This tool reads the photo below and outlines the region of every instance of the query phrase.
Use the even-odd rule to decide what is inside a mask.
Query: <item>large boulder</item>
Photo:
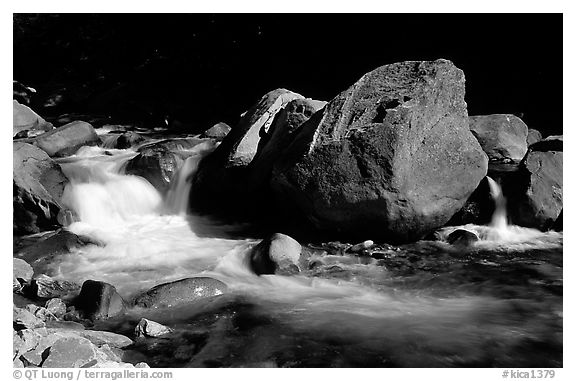
[[[124,300],[117,292],[115,287],[105,282],[92,280],[86,280],[83,284],[80,294],[75,303],[78,308],[83,311],[85,317],[92,319],[104,319],[116,316],[122,314],[125,310],[126,306]]]
[[[247,204],[246,196],[250,194],[256,186],[247,179],[247,168],[253,160],[256,155],[262,140],[268,133],[276,115],[294,99],[304,99],[300,95],[285,89],[276,89],[266,94],[249,110],[244,114],[238,124],[230,131],[216,150],[202,161],[194,178],[195,185],[193,195],[200,207],[205,206],[213,200],[219,200],[215,206],[225,209],[239,205],[237,201],[241,201]],[[222,205],[222,201],[226,201],[233,197],[229,205]]]
[[[126,174],[141,176],[151,183],[158,191],[164,194],[168,191],[175,175],[186,159],[197,152],[200,148],[206,146],[206,149],[213,148],[213,144],[206,140],[194,138],[184,138],[180,139],[168,139],[158,142],[142,146],[138,150],[139,154],[127,162],[125,169]],[[208,142],[205,145],[195,149],[195,147],[204,142]]]
[[[20,104],[17,100],[13,100],[13,136],[22,135],[23,132],[28,131],[24,134],[27,136],[32,131],[48,131],[52,129],[53,125],[46,121],[27,106]]]
[[[44,151],[32,145],[20,142],[13,142],[13,225],[15,234],[30,234],[53,229],[59,225],[57,219],[61,206],[61,198],[66,184],[68,180],[57,163],[52,160]]]
[[[259,275],[266,274],[270,274],[289,275],[300,271],[299,263],[302,250],[302,246],[295,240],[289,236],[277,233],[268,238],[263,240],[256,246],[252,249],[249,255],[250,266],[255,273]]]
[[[470,129],[479,142],[491,161],[513,161],[518,162],[523,158],[527,151],[528,126],[519,118],[513,115],[505,114],[494,114],[493,115],[469,116]]]
[[[72,155],[82,146],[91,146],[100,144],[101,142],[93,127],[89,123],[81,121],[75,121],[45,133],[39,136],[34,140],[34,144],[46,152],[50,157],[60,157]]]
[[[172,307],[180,304],[192,302],[201,299],[221,295],[226,292],[227,287],[222,281],[207,277],[196,277],[192,278],[187,278],[172,282],[158,285],[136,297],[134,304],[137,306],[147,308],[155,308]]]
[[[513,223],[523,226],[536,228],[544,230],[552,227],[562,212],[563,204],[563,166],[562,137],[556,137],[533,144],[521,163],[516,175],[506,179],[504,185],[505,194],[508,198],[508,210]]]
[[[464,94],[464,73],[447,60],[421,62],[413,61],[386,65],[366,74],[355,84],[332,100],[325,108],[315,114],[302,126],[299,134],[274,166],[271,184],[279,200],[283,203],[296,208],[319,229],[356,236],[360,238],[371,237],[400,241],[414,240],[443,225],[459,210],[487,172],[487,157],[468,128],[468,118]]]

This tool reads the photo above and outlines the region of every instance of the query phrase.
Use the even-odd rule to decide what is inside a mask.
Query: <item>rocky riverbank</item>
[[[13,188],[14,273],[13,284],[13,360],[16,367],[136,367],[172,365],[170,357],[190,366],[232,365],[214,358],[232,330],[243,330],[234,309],[248,306],[224,281],[211,276],[191,276],[164,283],[149,279],[154,285],[135,294],[118,292],[117,286],[94,276],[77,283],[65,273],[52,274],[51,264],[63,256],[109,246],[106,235],[74,234],[67,227],[84,223],[69,188],[75,183],[97,178],[102,184],[111,180],[95,170],[70,172],[68,164],[79,158],[124,157],[121,174],[138,178],[156,191],[154,198],[172,198],[178,180],[192,187],[189,210],[219,217],[224,222],[251,223],[239,233],[262,239],[248,245],[243,257],[251,274],[266,281],[272,276],[354,280],[358,265],[369,265],[378,275],[383,269],[396,275],[426,274],[450,284],[447,268],[454,272],[481,267],[487,261],[504,261],[503,268],[514,267],[508,261],[508,249],[499,246],[497,260],[481,244],[489,234],[478,228],[457,227],[466,224],[486,225],[496,208],[492,179],[501,185],[512,224],[530,228],[531,238],[556,250],[562,235],[545,231],[562,230],[562,180],[563,136],[544,137],[513,114],[467,116],[464,73],[448,60],[400,62],[374,69],[328,102],[311,99],[286,89],[272,90],[250,107],[235,127],[220,123],[199,134],[166,135],[166,131],[115,125],[93,126],[85,121],[73,120],[56,127],[14,99]],[[184,332],[158,311],[177,311],[191,308],[200,325]],[[550,278],[544,286],[556,297],[559,260],[545,276]],[[186,177],[183,171],[190,159],[198,160],[204,154],[196,172]],[[269,358],[245,359],[247,366],[270,365]],[[496,274],[482,269],[480,278],[489,281]],[[372,273],[363,275],[373,284],[381,286]],[[532,252],[524,258],[539,257],[540,252]],[[542,275],[526,272],[529,279]]]

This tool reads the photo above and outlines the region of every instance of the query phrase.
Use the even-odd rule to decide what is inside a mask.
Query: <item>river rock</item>
[[[218,148],[201,162],[194,178],[194,202],[199,207],[215,207],[221,210],[229,210],[233,208],[237,208],[243,211],[250,209],[247,198],[255,187],[247,176],[247,168],[257,153],[262,138],[268,133],[276,115],[294,99],[304,99],[300,95],[285,89],[276,89],[266,94],[249,110],[244,114],[239,122],[222,141]]]
[[[113,348],[124,348],[133,344],[132,340],[125,336],[111,332],[91,330],[68,330],[48,328],[47,330],[48,334],[72,335],[85,338],[95,345],[99,347],[106,345]]]
[[[158,285],[136,297],[134,302],[136,306],[148,308],[155,308],[172,307],[180,304],[187,303],[206,298],[221,295],[227,291],[227,287],[222,281],[207,277],[196,277],[192,278],[187,278],[172,282]]]
[[[69,299],[77,296],[80,290],[80,286],[78,284],[64,280],[60,280],[54,279],[44,274],[42,274],[32,280],[30,288],[30,293],[35,297],[46,299],[56,298]]]
[[[182,165],[185,159],[192,154],[191,149],[206,140],[191,138],[187,139],[169,139],[159,142],[143,146],[138,149],[139,154],[127,162],[125,170],[127,174],[141,176],[151,183],[157,190],[164,194],[168,191],[177,171]]]
[[[301,131],[274,166],[272,177],[272,186],[279,201],[300,211],[300,215],[313,223],[316,228],[334,233],[381,238],[391,241],[409,241],[418,239],[444,224],[461,208],[487,172],[487,157],[468,127],[468,118],[464,94],[464,73],[447,60],[419,62],[412,61],[383,66],[367,74],[314,115],[301,127]]]
[[[371,240],[368,240],[364,241],[354,245],[348,249],[349,252],[356,253],[360,253],[374,246],[374,242]]]
[[[25,283],[30,282],[33,276],[34,271],[30,265],[25,261],[21,259],[17,258],[13,258],[13,274],[15,278],[21,280]]]
[[[26,306],[26,309],[33,314],[38,318],[45,322],[50,321],[57,320],[57,318],[49,310],[44,307],[38,306],[34,304],[30,304]]]
[[[43,132],[51,130],[54,126],[52,124],[47,122],[26,105],[20,104],[17,100],[13,100],[13,137],[24,132],[27,138],[29,131],[39,131]]]
[[[17,257],[23,259],[35,267],[53,260],[58,256],[68,254],[73,250],[85,246],[87,243],[87,239],[63,229],[52,233],[47,233],[40,239],[32,244],[25,247],[17,251]]]
[[[109,147],[111,148],[122,149],[126,149],[130,148],[135,147],[144,143],[147,139],[141,135],[137,133],[132,131],[128,131],[118,136],[113,147]]]
[[[507,114],[494,114],[493,115],[469,116],[470,129],[479,142],[491,161],[512,161],[519,162],[523,158],[527,151],[528,126],[519,118],[513,115]]]
[[[137,337],[141,337],[145,336],[150,337],[159,337],[166,334],[170,333],[174,330],[161,324],[144,318],[143,317],[135,328],[135,334]]]
[[[27,309],[23,308],[20,308],[13,306],[13,320],[14,326],[22,328],[20,329],[27,328],[32,329],[45,327],[45,322],[41,319],[36,316],[31,312]]]
[[[474,233],[470,231],[463,229],[457,229],[449,234],[447,238],[447,242],[453,245],[458,246],[469,246],[475,242],[479,241],[479,237]]]
[[[91,319],[104,319],[122,314],[125,310],[125,303],[121,296],[117,292],[115,287],[107,283],[93,280],[88,280],[83,283],[81,291],[75,303],[78,308],[83,312],[85,316]]]
[[[546,140],[533,144],[520,164],[520,168],[517,175],[506,180],[505,185],[506,195],[508,200],[510,216],[513,223],[522,226],[537,228],[543,230],[551,228],[561,213],[563,206],[563,156],[561,139],[554,139]]]
[[[251,267],[254,272],[259,275],[266,274],[273,274],[288,275],[300,272],[299,262],[302,251],[302,246],[295,240],[289,236],[280,233],[276,233],[269,238],[263,240],[251,250],[249,257]]]
[[[60,157],[72,155],[82,146],[91,146],[100,144],[101,142],[93,127],[88,123],[81,121],[75,121],[45,133],[35,138],[34,144],[46,152],[50,157]]]
[[[528,131],[527,139],[526,140],[528,148],[529,146],[533,144],[542,140],[542,135],[539,131],[535,129],[529,128]]]
[[[530,148],[531,151],[539,151],[543,152],[550,151],[563,151],[563,136],[559,135],[552,135],[531,145]]]
[[[16,142],[13,145],[13,223],[14,233],[20,235],[37,233],[44,230],[50,230],[58,227],[57,216],[61,206],[61,198],[66,184],[68,180],[57,163],[50,159],[46,153],[40,149],[29,144]]]
[[[201,134],[202,139],[203,138],[209,138],[213,139],[220,140],[224,139],[232,129],[229,125],[223,122],[219,122]]]
[[[83,367],[97,360],[97,347],[93,345],[90,341],[84,338],[76,337],[66,337],[58,340],[52,345],[50,346],[48,355],[42,365],[43,368],[76,368]]]
[[[52,298],[45,303],[45,308],[57,318],[60,319],[66,314],[67,308],[65,304],[61,299],[57,298]]]

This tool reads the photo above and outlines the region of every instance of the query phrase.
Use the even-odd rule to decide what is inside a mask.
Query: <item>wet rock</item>
[[[57,298],[53,298],[49,300],[45,303],[45,308],[57,318],[60,319],[66,314],[67,308],[65,304],[61,299]]]
[[[474,233],[470,231],[462,229],[457,229],[449,234],[447,238],[447,242],[453,245],[458,246],[469,246],[475,242],[479,241],[479,237]]]
[[[527,146],[529,147],[533,144],[542,140],[542,135],[539,130],[529,128],[528,131],[527,140],[526,138]]]
[[[160,192],[164,194],[167,192],[174,177],[178,170],[183,164],[185,159],[192,155],[192,148],[205,141],[200,139],[190,138],[186,139],[169,139],[159,142],[143,146],[138,149],[139,154],[127,162],[126,167],[126,174],[141,176],[149,182]]]
[[[114,146],[108,148],[125,149],[134,147],[144,143],[147,139],[141,135],[133,131],[129,131],[122,134],[117,137],[116,141]]]
[[[158,337],[172,332],[172,329],[161,324],[144,318],[143,317],[135,328],[135,335],[138,337],[146,336],[149,337]]]
[[[13,277],[25,283],[30,282],[33,276],[34,271],[30,265],[25,261],[21,259],[17,258],[13,258]]]
[[[34,243],[28,245],[17,251],[17,256],[31,264],[34,268],[42,267],[43,264],[51,262],[55,257],[69,253],[73,250],[82,247],[86,245],[86,241],[84,237],[81,237],[66,230],[59,230],[54,233],[48,233]]]
[[[81,121],[75,121],[45,133],[35,138],[34,144],[46,152],[50,157],[60,157],[72,155],[82,146],[91,146],[100,144],[101,142],[93,127],[88,123]]]
[[[19,329],[31,328],[30,329],[36,328],[40,328],[45,327],[45,322],[41,319],[36,316],[28,310],[23,308],[13,307],[13,325]]]
[[[170,307],[185,303],[187,303],[206,298],[224,294],[228,287],[222,282],[213,278],[203,277],[196,277],[194,278],[187,278],[173,282],[162,284],[154,287],[135,298],[135,305],[140,307],[151,308],[157,308]]]
[[[518,162],[523,158],[527,151],[528,126],[519,118],[513,115],[507,114],[494,114],[492,115],[470,116],[469,119],[470,125],[470,129],[479,142],[491,161],[504,161],[509,160]]]
[[[44,274],[41,274],[31,282],[30,292],[33,296],[46,299],[57,298],[66,299],[70,299],[78,295],[80,288],[78,284],[64,280],[56,280]]]
[[[367,74],[314,115],[301,127],[301,131],[274,166],[271,183],[277,199],[299,211],[298,215],[310,221],[317,229],[342,235],[379,237],[388,241],[409,241],[418,239],[447,222],[463,205],[487,172],[487,157],[468,128],[468,118],[464,94],[464,74],[448,60],[419,62],[412,61],[383,66]]]
[[[210,138],[218,140],[221,140],[225,138],[231,130],[231,127],[227,124],[223,122],[219,122],[207,130],[203,133],[201,135],[202,138]]]
[[[561,213],[563,206],[563,152],[556,150],[562,146],[558,144],[562,139],[552,139],[547,142],[544,140],[533,145],[522,161],[517,176],[506,179],[504,184],[509,206],[508,208],[512,222],[518,225],[545,230],[551,228]],[[540,145],[542,143],[551,145]]]
[[[42,365],[43,368],[76,368],[83,367],[92,362],[97,360],[97,348],[88,340],[84,338],[72,337],[58,339],[49,349],[48,355]]]
[[[469,224],[471,223],[481,225],[488,224],[491,220],[495,207],[494,201],[490,193],[490,188],[486,177],[480,183],[476,189],[468,199],[465,204],[450,220],[447,224],[449,226],[457,226]]]
[[[372,247],[373,245],[374,247],[374,242],[371,240],[367,240],[350,247],[348,251],[354,253],[359,253]]]
[[[559,135],[553,135],[531,145],[530,148],[531,151],[538,151],[542,152],[555,151],[563,152],[563,136]]]
[[[90,280],[88,280],[83,283],[81,291],[75,303],[78,308],[83,312],[85,316],[91,319],[104,319],[122,314],[125,310],[125,303],[121,296],[117,292],[115,287],[105,282]]]
[[[17,100],[13,100],[13,136],[16,137],[16,135],[25,131],[26,131],[26,137],[30,131],[39,131],[43,132],[51,130],[54,126],[52,124],[47,122],[27,106],[20,104]]]
[[[296,240],[286,235],[279,233],[275,233],[272,237],[263,240],[251,250],[249,257],[251,269],[258,275],[267,274],[273,274],[288,275],[300,272],[299,262],[302,251],[302,246]]]
[[[61,198],[66,184],[68,180],[61,170],[60,166],[56,163],[42,150],[29,144],[16,142],[13,145],[13,224],[14,234],[22,235],[36,233],[58,227],[57,215],[61,207]]]

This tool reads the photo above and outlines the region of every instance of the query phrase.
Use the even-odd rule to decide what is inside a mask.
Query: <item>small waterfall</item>
[[[174,177],[167,195],[165,205],[168,212],[175,214],[187,214],[188,204],[192,183],[191,178],[195,173],[202,158],[215,149],[216,145],[212,141],[207,141],[194,146],[191,151],[192,153],[185,161]]]
[[[495,208],[490,225],[494,228],[501,231],[505,231],[507,229],[508,225],[506,209],[506,200],[503,195],[502,190],[499,184],[491,178],[487,176],[488,183],[490,188],[490,193],[495,202]]]

